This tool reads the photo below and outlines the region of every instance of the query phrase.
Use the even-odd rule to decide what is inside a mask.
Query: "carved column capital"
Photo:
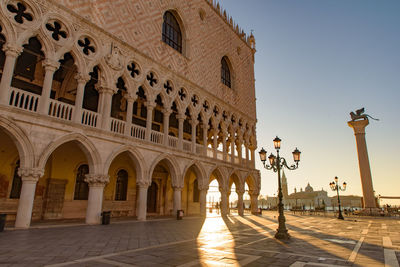
[[[98,89],[99,94],[108,94],[112,95],[116,93],[117,90],[112,88],[101,86],[96,87],[97,91]]]
[[[8,44],[7,43],[3,49],[4,53],[5,51],[6,56],[18,57],[22,52],[23,51],[23,47],[15,45]]]
[[[176,191],[182,191],[183,189],[183,185],[172,185],[173,190]]]
[[[145,189],[149,187],[150,183],[151,182],[147,181],[139,180],[140,181],[136,181],[138,182],[136,183],[139,188],[145,188]]]
[[[84,83],[82,84],[86,84],[90,79],[90,75],[81,73],[77,73],[74,77],[75,79],[78,83],[79,84]]]
[[[182,121],[186,119],[186,115],[181,113],[178,113],[176,117],[179,121]]]
[[[90,186],[100,187],[102,186],[104,187],[109,181],[109,175],[95,174],[86,174],[84,179],[89,185]]]
[[[18,175],[21,177],[22,181],[29,181],[36,182],[44,175],[44,171],[43,169],[33,168],[19,168],[18,171]]]
[[[170,115],[172,112],[173,111],[169,108],[163,108],[162,111],[163,115],[166,116],[170,116]]]
[[[134,94],[129,93],[125,94],[124,98],[126,99],[128,103],[131,102],[132,102],[132,103],[136,101],[137,97],[137,95],[135,94]]]
[[[54,72],[60,67],[60,63],[57,61],[49,59],[45,59],[43,63],[43,68],[44,66],[45,71],[50,71]]]

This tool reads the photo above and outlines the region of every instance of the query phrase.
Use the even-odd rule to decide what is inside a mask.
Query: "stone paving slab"
[[[286,215],[286,225],[291,236],[289,241],[276,240],[274,236],[277,226],[276,212],[268,212],[260,216],[229,216],[225,218],[214,216],[205,218],[187,217],[182,220],[158,220],[143,222],[134,221],[114,222],[109,225],[86,226],[88,225],[62,226],[53,225],[24,230],[6,230],[0,234],[0,267],[5,266],[180,266],[184,267],[195,266],[356,266],[399,266],[400,258],[400,219],[364,217],[366,218],[347,218],[343,221],[332,217]]]

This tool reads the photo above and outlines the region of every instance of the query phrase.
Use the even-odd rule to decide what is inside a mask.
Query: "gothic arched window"
[[[18,174],[18,170],[20,166],[20,162],[19,159],[16,163],[15,169],[14,170],[14,174],[13,178],[11,191],[10,194],[10,198],[13,199],[19,199],[20,197],[22,182],[21,178]]]
[[[224,56],[221,61],[221,82],[230,88],[231,88],[231,78],[230,69],[229,67],[227,58]]]
[[[87,200],[88,198],[88,194],[89,190],[88,183],[84,181],[85,177],[85,175],[89,173],[89,166],[85,164],[84,164],[80,166],[79,166],[76,177],[75,189],[74,196],[74,200]]]
[[[175,17],[171,12],[167,11],[164,15],[163,18],[162,39],[164,42],[179,52],[182,53],[182,36],[180,27],[178,22]]]
[[[124,201],[127,199],[127,192],[128,178],[128,174],[126,170],[119,170],[117,174],[116,187],[115,196],[115,200],[119,200]]]
[[[199,193],[198,184],[198,180],[196,179],[193,184],[193,202],[199,202]]]

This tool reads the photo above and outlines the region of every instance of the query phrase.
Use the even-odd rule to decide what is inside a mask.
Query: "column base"
[[[289,235],[287,230],[286,229],[284,230],[277,229],[277,233],[275,234],[275,238],[278,239],[282,240],[286,240],[290,239],[290,235]]]

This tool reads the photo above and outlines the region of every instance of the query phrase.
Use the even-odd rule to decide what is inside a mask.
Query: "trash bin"
[[[102,214],[102,223],[103,225],[107,225],[110,224],[111,211],[103,211]]]
[[[182,220],[184,213],[184,211],[182,210],[177,210],[177,220]]]
[[[1,233],[4,229],[6,221],[6,214],[0,214],[0,231]]]

